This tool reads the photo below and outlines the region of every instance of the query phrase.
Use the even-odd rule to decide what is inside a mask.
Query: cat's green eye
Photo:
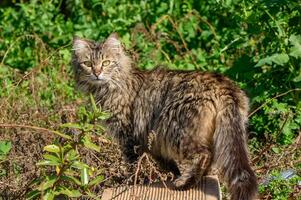
[[[92,66],[92,62],[88,61],[86,61],[82,63],[87,67],[91,68]]]
[[[102,62],[102,66],[108,66],[110,63],[110,61],[108,60],[106,60]]]

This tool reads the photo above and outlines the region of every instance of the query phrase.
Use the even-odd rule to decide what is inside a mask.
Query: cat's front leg
[[[108,133],[109,131],[113,137],[118,143],[120,146],[123,157],[126,162],[131,163],[137,161],[140,155],[139,146],[139,144],[132,134],[133,131],[131,127],[130,127],[124,123],[121,123],[121,120],[115,116],[113,116],[106,121],[108,129]]]
[[[204,146],[200,146],[200,147],[194,149],[188,147],[189,151],[189,155],[186,155],[185,158],[179,161],[179,167],[181,171],[181,176],[180,176],[173,182],[175,187],[178,189],[185,189],[189,187],[201,178],[206,173],[211,162],[212,156],[210,149]]]
[[[153,157],[158,165],[159,165],[159,167],[165,171],[170,172],[171,172],[177,177],[181,175],[176,163],[173,159],[168,159],[161,157],[163,156],[153,155]]]

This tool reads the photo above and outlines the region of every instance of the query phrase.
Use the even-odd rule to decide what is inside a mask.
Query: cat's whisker
[[[81,50],[83,49],[83,47],[79,47],[77,48],[73,48],[70,50],[74,51]]]

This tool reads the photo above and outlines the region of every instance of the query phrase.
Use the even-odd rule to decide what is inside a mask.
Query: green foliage
[[[279,173],[275,172],[274,172],[271,174],[274,178],[269,184],[265,186],[263,185],[260,186],[259,191],[262,192],[264,191],[270,194],[268,195],[274,200],[281,200],[294,199],[291,195],[294,191],[294,189],[297,189],[298,181],[300,181],[301,179],[301,177],[297,175],[289,179],[284,179]]]
[[[2,170],[1,164],[7,160],[7,157],[12,147],[12,145],[10,141],[0,141],[0,177],[4,175],[6,175],[6,170],[3,168]]]
[[[9,141],[0,141],[0,160],[4,160],[5,158],[5,156],[7,156],[12,147],[11,142]]]
[[[91,95],[91,102],[93,106],[93,110],[89,112],[85,109],[84,114],[81,108],[78,114],[81,118],[80,123],[69,124],[64,124],[60,127],[70,130],[72,134],[67,135],[62,133],[59,134],[64,140],[44,147],[43,159],[37,163],[37,165],[45,168],[44,175],[40,179],[35,181],[31,186],[35,188],[27,194],[27,199],[35,199],[38,197],[49,200],[54,199],[58,196],[63,197],[63,196],[76,198],[85,195],[93,199],[99,199],[91,191],[92,188],[102,182],[104,178],[102,170],[97,170],[93,167],[83,162],[80,153],[81,149],[86,148],[99,152],[100,151],[100,147],[92,141],[93,132],[97,132],[100,134],[99,130],[103,130],[103,127],[97,124],[91,124],[92,121],[96,123],[100,119],[106,119],[108,115],[96,107],[94,100]]]

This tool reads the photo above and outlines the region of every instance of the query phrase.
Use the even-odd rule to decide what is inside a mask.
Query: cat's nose
[[[94,72],[94,74],[97,78],[101,73],[101,71],[97,72]]]
[[[97,74],[94,74],[97,80],[103,79],[102,78],[102,77],[101,73]]]
[[[97,78],[102,72],[102,70],[100,69],[95,69],[93,72],[93,73]]]

